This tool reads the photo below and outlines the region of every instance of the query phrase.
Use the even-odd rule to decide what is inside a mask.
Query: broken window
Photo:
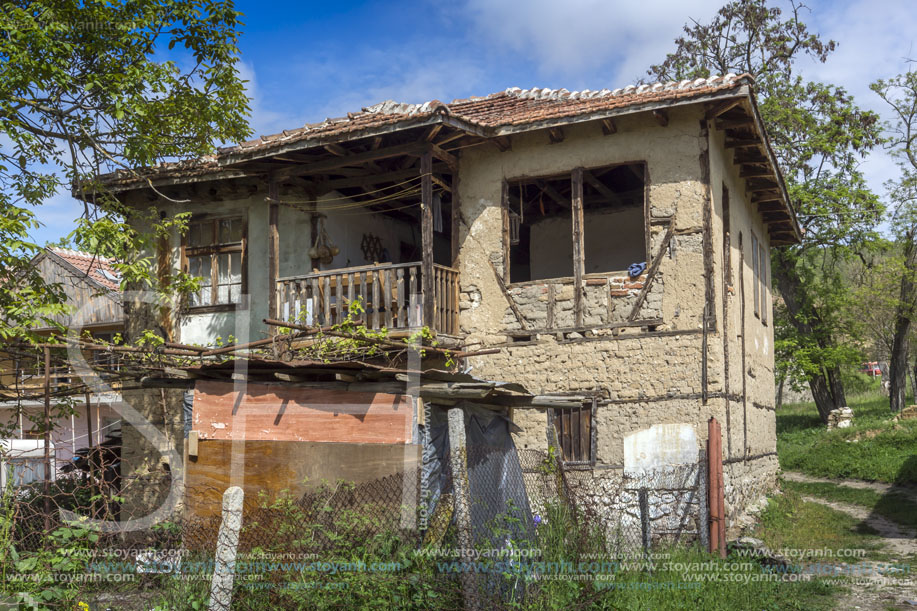
[[[190,306],[195,307],[235,304],[240,302],[243,289],[243,266],[245,239],[245,226],[242,218],[221,218],[194,221],[190,223],[188,232],[185,239],[184,252],[187,273],[199,279],[199,290],[190,295]]]
[[[571,408],[553,409],[551,413],[552,422],[563,461],[569,463],[594,463],[595,457],[593,439],[593,420],[595,403],[591,402],[580,407]]]
[[[505,232],[510,263],[510,283],[559,278],[568,278],[574,276],[573,189],[571,172],[560,175],[509,181],[506,190],[506,223]],[[646,262],[646,232],[644,212],[645,192],[645,164],[635,163],[583,170],[583,261],[585,273],[602,273],[626,270],[632,263]]]

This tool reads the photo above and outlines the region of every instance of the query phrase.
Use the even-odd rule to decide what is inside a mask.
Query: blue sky
[[[444,101],[502,90],[510,86],[597,89],[623,86],[643,77],[648,66],[663,59],[688,19],[708,21],[724,0],[526,0],[455,0],[449,3],[435,3],[427,0],[353,3],[259,2],[246,0],[236,3],[246,22],[241,40],[242,70],[252,102],[251,126],[256,134],[273,133],[351,111],[389,98],[409,103],[437,99]],[[877,77],[888,77],[907,69],[905,57],[917,58],[917,13],[912,0],[809,1],[811,12],[803,15],[811,29],[840,43],[828,63],[800,66],[810,78],[844,84],[864,107],[886,113],[867,85]],[[40,242],[55,240],[69,232],[82,207],[62,193],[45,204],[37,215],[45,225],[33,235]],[[894,165],[886,154],[874,153],[862,166],[872,186],[880,193],[883,182],[894,175]]]

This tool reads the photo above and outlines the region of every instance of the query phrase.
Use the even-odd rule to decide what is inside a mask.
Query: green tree
[[[911,71],[888,80],[878,80],[870,86],[892,109],[894,118],[889,128],[890,133],[889,144],[898,161],[901,172],[898,178],[888,183],[889,197],[894,206],[892,226],[902,250],[901,269],[897,277],[899,281],[893,319],[893,337],[889,363],[890,401],[891,411],[897,412],[905,407],[909,344],[913,321],[917,315],[917,231],[917,72]]]
[[[0,230],[0,263],[17,290],[0,292],[0,333],[5,337],[29,337],[29,328],[60,307],[60,296],[29,269],[29,261],[40,248],[27,237],[40,220],[39,206],[50,197],[71,187],[84,203],[79,230],[73,236],[77,246],[102,255],[117,256],[126,280],[150,279],[149,261],[139,254],[140,235],[111,228],[124,228],[124,212],[98,179],[101,174],[115,170],[142,176],[144,169],[163,161],[195,158],[212,152],[214,142],[243,139],[249,134],[246,119],[249,104],[237,70],[240,15],[229,0],[16,0],[0,3]]]
[[[830,410],[846,405],[840,366],[859,357],[855,347],[847,343],[842,308],[849,296],[836,266],[871,242],[884,208],[867,187],[858,166],[861,157],[881,141],[876,114],[861,110],[842,87],[807,80],[796,72],[796,62],[806,57],[823,63],[837,45],[810,32],[801,18],[805,6],[791,1],[788,14],[762,0],[735,0],[726,4],[708,24],[693,22],[685,26],[683,35],[676,40],[676,50],[648,72],[659,79],[698,78],[713,74],[748,73],[755,78],[761,113],[803,231],[803,244],[779,249],[772,254],[772,273],[783,302],[777,312],[786,318],[778,323],[778,366],[784,372],[795,371],[807,379],[823,421]]]

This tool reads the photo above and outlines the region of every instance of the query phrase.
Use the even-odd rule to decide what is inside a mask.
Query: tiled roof
[[[398,103],[390,100],[365,108],[360,112],[291,130],[220,149],[220,155],[270,147],[276,143],[315,139],[361,131],[407,120],[424,118],[440,112],[479,127],[495,129],[495,134],[499,128],[536,123],[544,120],[566,118],[624,107],[696,97],[738,87],[753,82],[750,76],[729,74],[702,79],[677,81],[613,89],[573,91],[534,88],[525,90],[514,87],[484,97],[455,100],[447,104],[435,100],[419,104]]]
[[[193,176],[223,168],[242,157],[266,155],[275,149],[297,143],[306,149],[312,140],[317,145],[368,136],[400,123],[407,127],[440,114],[493,136],[528,125],[574,118],[579,116],[656,103],[672,103],[729,91],[754,82],[751,75],[729,75],[626,87],[617,89],[572,91],[534,88],[528,89],[511,88],[487,96],[456,100],[447,104],[434,100],[420,104],[405,104],[389,100],[363,109],[359,112],[267,136],[219,149],[217,154],[190,161],[163,164],[151,170],[149,175],[178,177]],[[120,171],[108,178],[113,182],[133,182],[137,177]]]
[[[111,266],[113,260],[88,253],[55,247],[47,249],[52,253],[65,261],[89,279],[109,290],[116,291],[120,289],[120,274]]]

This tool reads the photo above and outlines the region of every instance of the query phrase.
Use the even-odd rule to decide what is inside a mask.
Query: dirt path
[[[782,475],[786,480],[795,482],[806,483],[826,483],[860,489],[868,489],[882,494],[893,493],[902,495],[917,503],[917,489],[878,482],[872,482],[855,479],[834,479],[817,477],[794,471],[784,471]]]
[[[910,575],[904,574],[899,577],[890,575],[880,576],[870,576],[869,580],[850,579],[846,585],[851,589],[836,600],[836,609],[855,609],[863,611],[885,611],[889,609],[917,609],[917,585],[912,570]],[[808,502],[816,503],[844,513],[864,522],[878,532],[885,550],[896,558],[897,562],[910,565],[912,558],[917,560],[917,533],[884,517],[873,514],[867,509],[860,506],[828,500],[814,496],[802,495],[802,499]],[[836,483],[842,485],[850,485],[850,480],[831,480],[805,477],[791,478],[784,474],[785,478],[795,481]],[[863,565],[876,563],[865,562],[857,564]],[[870,482],[857,482],[871,486]]]
[[[801,498],[806,501],[823,505],[851,516],[862,521],[878,532],[883,544],[888,551],[898,557],[906,557],[913,554],[917,554],[917,533],[913,530],[900,525],[887,518],[874,514],[867,509],[857,505],[842,503],[812,496],[802,495]]]

